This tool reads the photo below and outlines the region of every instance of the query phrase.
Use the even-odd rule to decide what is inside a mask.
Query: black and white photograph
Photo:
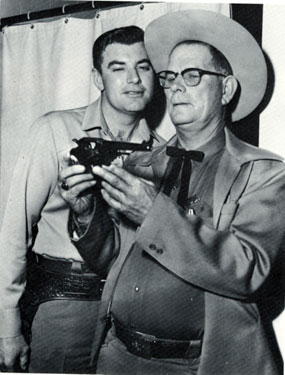
[[[274,2],[128,1],[0,0],[0,368],[0,372],[49,374],[150,375],[283,375],[285,348],[284,276],[285,224],[285,22],[285,2]]]

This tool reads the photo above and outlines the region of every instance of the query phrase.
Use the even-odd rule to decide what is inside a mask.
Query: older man
[[[153,96],[154,84],[154,73],[144,47],[143,39],[144,31],[134,25],[109,31],[101,35],[93,45],[94,83],[101,93],[100,99],[86,107],[47,114],[36,121],[29,135],[29,140],[21,152],[14,173],[0,237],[0,365],[11,370],[19,368],[27,369],[29,354],[23,334],[27,333],[25,338],[30,342],[30,359],[28,368],[30,372],[41,373],[77,373],[84,372],[90,360],[90,349],[95,330],[99,305],[104,282],[102,277],[89,268],[76,249],[70,242],[66,225],[69,209],[59,193],[62,189],[69,190],[65,181],[57,188],[58,173],[67,164],[63,155],[75,145],[72,138],[97,137],[109,140],[136,142],[148,141],[151,136],[156,144],[160,144],[161,140],[148,126],[144,116],[145,111]],[[84,199],[89,204],[92,200],[92,194],[85,194]],[[93,174],[86,174],[87,178],[91,179],[91,186],[95,183]],[[38,230],[37,238],[33,238],[33,230],[37,224]],[[32,248],[32,251],[27,261],[27,251]],[[20,315],[19,300],[22,308]],[[84,207],[81,203],[81,214]]]
[[[238,375],[279,374],[278,367],[273,357],[259,307],[259,301],[272,270],[276,267],[285,236],[285,168],[281,157],[238,140],[226,127],[231,115],[233,120],[242,119],[254,110],[264,95],[266,84],[266,64],[261,50],[252,36],[235,21],[213,12],[193,10],[172,13],[154,20],[148,27],[145,34],[146,48],[167,96],[169,113],[176,128],[176,135],[167,144],[150,155],[134,156],[125,165],[129,172],[115,166],[93,168],[94,173],[102,179],[102,197],[122,215],[120,252],[114,264],[110,247],[101,248],[96,241],[101,224],[95,214],[86,234],[74,244],[84,252],[91,252],[93,247],[94,265],[113,263],[106,282],[101,309],[102,317],[99,326],[107,335],[100,350],[99,334],[94,343],[94,359],[99,354],[97,371],[101,374],[163,374]],[[154,186],[140,178],[154,181]]]

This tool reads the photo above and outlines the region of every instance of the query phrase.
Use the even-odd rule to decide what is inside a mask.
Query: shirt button
[[[136,293],[137,292],[141,289],[137,286],[135,288]]]
[[[152,244],[149,245],[150,250],[156,250],[156,245]]]
[[[161,253],[162,255],[164,251],[163,250],[163,249],[160,248],[156,250],[156,253],[160,255]]]

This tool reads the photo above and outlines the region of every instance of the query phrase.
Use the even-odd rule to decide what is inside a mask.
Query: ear
[[[95,85],[101,92],[104,91],[104,84],[103,80],[102,75],[97,69],[93,68],[92,72],[93,74],[93,80]]]
[[[236,78],[234,76],[230,75],[223,79],[222,86],[223,84],[223,92],[221,100],[222,104],[222,105],[226,105],[230,103],[230,102],[233,98],[236,92],[238,87],[238,83]]]

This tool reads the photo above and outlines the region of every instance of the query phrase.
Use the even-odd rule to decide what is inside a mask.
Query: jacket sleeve
[[[170,199],[161,192],[156,198],[152,208],[143,223],[137,237],[136,246],[145,251],[159,263],[184,280],[208,291],[218,294],[239,299],[246,299],[258,290],[267,278],[284,244],[285,234],[285,171],[284,165],[281,161],[260,160],[254,162],[250,177],[246,188],[239,200],[234,213],[227,212],[231,205],[224,204],[222,215],[231,214],[233,218],[228,229],[224,230],[213,229],[206,225],[202,219],[193,215],[188,216]]]
[[[0,234],[0,337],[12,337],[21,334],[21,323],[18,302],[24,290],[26,278],[25,276],[26,268],[26,253],[28,248],[32,245],[33,237],[33,229],[39,220],[41,211],[43,207],[55,188],[57,182],[58,170],[57,156],[53,136],[49,127],[46,122],[47,118],[42,118],[35,122],[29,134],[28,140],[21,151],[18,158],[12,175],[9,193]]]

